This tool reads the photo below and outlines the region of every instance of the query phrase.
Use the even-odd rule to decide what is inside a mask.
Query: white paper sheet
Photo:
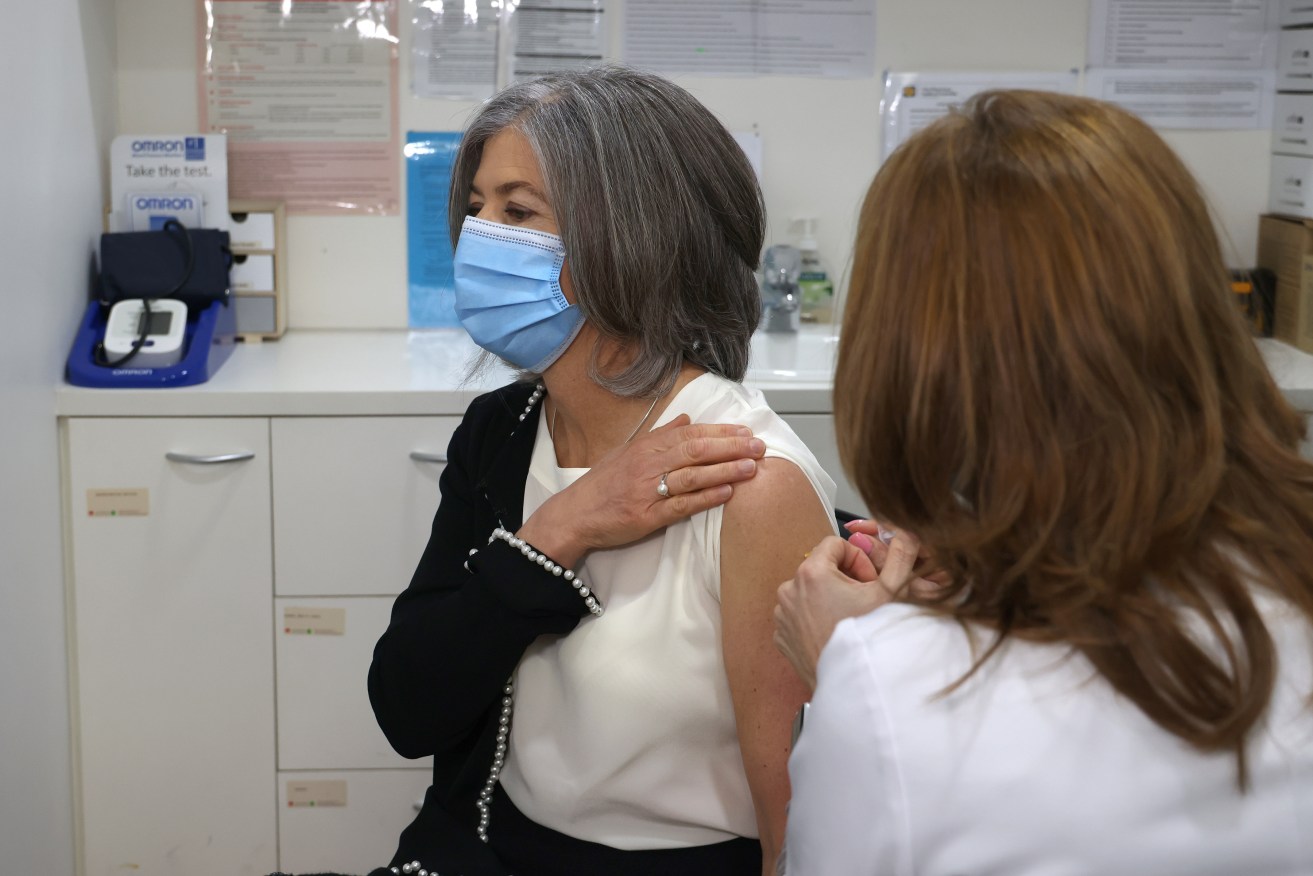
[[[520,0],[518,5],[513,2],[509,5],[506,59],[503,72],[503,83],[508,84],[563,70],[586,68],[600,63],[607,57],[609,45],[608,4],[602,0]]]
[[[1232,71],[1195,70],[1178,71],[1115,69],[1091,69],[1086,73],[1085,90],[1087,95],[1114,103],[1138,115],[1154,127],[1166,129],[1265,129],[1271,125],[1275,76],[1272,70]]]
[[[760,185],[763,181],[763,174],[762,170],[763,152],[762,139],[760,134],[754,131],[734,131],[731,135],[746,155]]]
[[[203,14],[198,17],[202,55],[200,74],[202,130],[228,135],[229,194],[232,199],[285,201],[289,213],[361,213],[391,214],[399,210],[399,130],[397,120],[397,0],[325,0],[273,3],[262,0],[204,0]]]
[[[1270,67],[1274,63],[1279,4],[1273,0],[1090,0],[1087,64],[1094,68],[1110,67],[1225,70]]]
[[[111,201],[108,230],[114,232],[149,230],[159,223],[151,223],[149,210],[142,228],[133,223],[142,213],[133,202],[138,196],[190,196],[199,202],[200,227],[228,230],[230,224],[228,178],[228,144],[225,134],[194,133],[171,135],[119,135],[111,142],[110,155]],[[173,212],[172,217],[188,223],[181,215]],[[166,208],[155,212],[172,212]]]
[[[1309,0],[1280,0],[1278,18],[1278,26],[1283,27],[1303,26],[1313,24],[1313,2]]]
[[[412,14],[411,47],[412,91],[416,97],[482,100],[491,96],[497,88],[497,70],[500,0],[465,0],[434,5],[430,0],[409,0]]]
[[[875,0],[629,0],[625,10],[624,39],[625,61],[637,66],[666,73],[690,72],[712,75],[750,76],[779,75],[857,78],[874,76]]]
[[[895,73],[886,73],[881,109],[883,136],[882,158],[886,158],[909,137],[981,91],[1001,88],[1052,91],[1071,94],[1076,92],[1078,76],[1077,70],[1059,72]]]

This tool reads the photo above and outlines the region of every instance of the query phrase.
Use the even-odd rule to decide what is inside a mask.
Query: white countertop
[[[96,389],[62,385],[55,394],[57,416],[295,416],[461,414],[474,396],[507,382],[510,372],[496,363],[479,376],[467,377],[477,349],[462,330],[366,331],[293,330],[277,341],[240,345],[209,382],[197,386],[162,389]],[[830,326],[806,326],[797,334],[755,336],[747,384],[762,390],[773,407],[781,413],[827,413],[831,411],[831,379],[836,342]],[[1257,344],[1280,387],[1298,410],[1313,413],[1313,356],[1277,341],[1263,338]]]
[[[1301,412],[1313,413],[1313,356],[1278,340],[1264,338],[1257,340],[1258,347],[1277,385],[1295,408]]]
[[[292,330],[276,341],[240,345],[209,381],[196,386],[155,389],[102,389],[63,385],[55,392],[57,416],[294,416],[462,414],[473,397],[510,381],[511,373],[497,362],[480,375],[468,375],[479,351],[462,329],[370,331]],[[807,326],[797,335],[760,335],[754,339],[753,367],[746,382],[764,392],[774,409],[783,413],[829,413],[835,339],[829,326]]]

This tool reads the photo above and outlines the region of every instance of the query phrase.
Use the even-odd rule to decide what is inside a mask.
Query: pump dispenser
[[[833,319],[834,293],[832,280],[820,258],[815,234],[816,218],[808,216],[797,219],[802,226],[802,234],[798,246],[801,257],[801,271],[798,279],[801,295],[801,320],[811,322],[829,322]]]

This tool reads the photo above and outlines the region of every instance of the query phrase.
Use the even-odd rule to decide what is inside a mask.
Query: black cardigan
[[[446,467],[440,478],[441,497],[428,543],[410,583],[394,604],[389,627],[376,645],[369,675],[369,695],[380,727],[397,752],[408,758],[434,757],[433,781],[419,815],[403,833],[393,865],[416,859],[464,869],[469,874],[495,871],[485,845],[476,838],[479,814],[475,804],[492,764],[503,690],[526,648],[541,634],[567,634],[589,610],[569,583],[527,560],[502,540],[487,542],[497,525],[514,533],[522,524],[524,489],[542,405],[538,403],[523,417],[533,386],[515,383],[473,400],[450,442]],[[489,831],[496,831],[497,814],[494,806]]]

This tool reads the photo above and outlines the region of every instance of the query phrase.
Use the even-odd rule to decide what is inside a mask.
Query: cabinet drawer
[[[266,624],[272,597],[267,419],[76,419],[68,421],[68,478],[71,542],[70,611],[74,641],[72,674],[77,728],[78,799],[85,873],[194,874],[198,876],[266,872],[276,863],[273,647]]]
[[[230,247],[235,250],[274,250],[277,245],[276,231],[277,227],[276,214],[270,211],[230,213],[229,233],[230,237]]]
[[[236,253],[233,257],[233,263],[230,269],[230,284],[233,292],[241,294],[246,293],[272,293],[275,289],[275,256],[266,254],[252,254]]]
[[[279,868],[286,873],[318,873],[323,872],[366,873],[387,863],[395,851],[400,833],[416,817],[416,804],[422,800],[432,775],[425,769],[334,772],[279,772]]]
[[[387,626],[392,597],[325,598],[280,598],[275,601],[275,631],[279,768],[284,770],[431,767],[431,760],[408,760],[395,753],[377,725],[368,699],[367,676],[375,643]]]
[[[438,481],[445,457],[448,442],[460,419],[456,417],[348,417],[344,418],[275,418],[272,423],[275,589],[279,596],[391,595],[401,592],[407,585],[425,545],[439,498]]]

